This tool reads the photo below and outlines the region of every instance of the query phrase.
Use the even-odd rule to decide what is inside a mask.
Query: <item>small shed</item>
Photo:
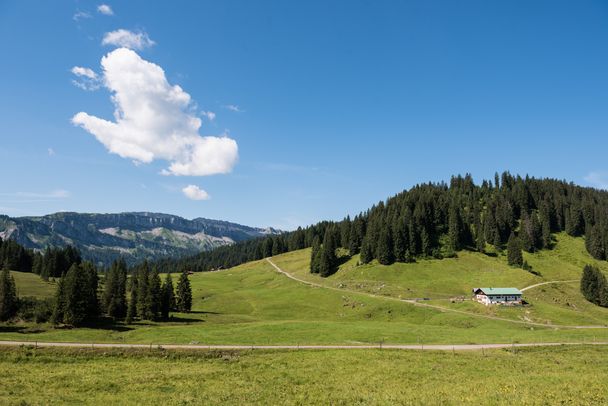
[[[475,300],[486,305],[498,304],[509,305],[522,305],[522,292],[516,288],[493,288],[473,288],[473,294]]]

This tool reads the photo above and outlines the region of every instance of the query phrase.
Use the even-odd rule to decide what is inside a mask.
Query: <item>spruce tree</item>
[[[150,294],[150,271],[148,262],[144,261],[139,268],[138,275],[137,304],[137,312],[140,318],[146,320],[153,320],[154,316],[152,312],[152,300]]]
[[[319,267],[319,274],[324,277],[326,277],[334,273],[337,266],[337,259],[335,251],[337,249],[335,236],[333,230],[328,227],[326,231],[324,236],[323,243],[319,256],[320,256]]]
[[[167,272],[164,282],[162,286],[161,299],[161,317],[168,320],[170,311],[174,311],[176,307],[174,289],[171,274]]]
[[[486,242],[482,224],[481,220],[478,216],[476,220],[475,231],[475,242],[476,250],[481,253],[485,252],[485,246]]]
[[[63,322],[65,311],[65,290],[64,286],[65,282],[65,278],[62,278],[58,281],[55,293],[54,298],[53,312],[51,318],[52,323],[59,324]]]
[[[311,254],[310,271],[312,273],[320,273],[320,264],[321,246],[319,237],[315,236],[313,241]]]
[[[520,242],[513,232],[512,232],[508,240],[507,247],[507,255],[508,265],[520,267],[523,265],[523,257]]]
[[[379,263],[383,265],[389,265],[394,262],[393,245],[390,230],[387,226],[383,226],[380,232],[377,249],[377,258]]]
[[[83,289],[85,290],[86,294],[87,302],[87,306],[86,311],[88,319],[93,319],[98,317],[100,309],[99,307],[98,292],[98,275],[97,268],[90,262],[83,262],[81,265],[83,271],[86,279],[86,285]]]
[[[103,303],[106,313],[112,318],[117,319],[125,317],[127,308],[126,296],[127,267],[124,259],[120,258],[119,260],[114,261],[106,275],[106,278],[103,295]]]
[[[176,304],[178,312],[190,312],[192,304],[192,292],[189,279],[186,272],[182,272],[178,281],[176,289]]]
[[[581,279],[581,283],[580,288],[583,295],[587,300],[595,304],[600,304],[601,300],[600,296],[601,278],[597,275],[602,273],[595,267],[590,265],[586,265],[583,269],[583,273]]]
[[[462,248],[461,241],[462,227],[460,217],[457,209],[455,204],[451,204],[449,211],[448,228],[448,233],[449,249],[454,252],[458,251]]]
[[[363,239],[360,252],[360,259],[361,263],[366,264],[372,261],[373,257],[373,254],[371,244],[370,244],[367,236],[363,238]]]
[[[161,281],[160,277],[156,268],[155,268],[150,275],[149,284],[150,310],[151,315],[153,320],[157,319],[160,315],[161,311],[161,300],[162,294],[161,285]]]
[[[8,269],[3,269],[0,274],[0,321],[5,321],[14,317],[18,308],[18,300],[14,278],[13,278]]]
[[[594,226],[589,226],[586,233],[585,238],[585,243],[587,251],[596,259],[602,260],[605,259],[605,255],[604,246],[601,233],[598,224]]]
[[[136,318],[138,316],[137,312],[138,294],[139,287],[138,278],[138,273],[133,271],[129,280],[129,297],[127,310],[125,322],[129,324],[133,322]]]
[[[61,321],[65,324],[74,326],[78,326],[82,324],[86,321],[90,321],[90,314],[88,314],[89,304],[89,293],[87,287],[89,283],[89,278],[81,266],[76,263],[72,264],[64,278],[62,292],[64,296],[62,301],[63,305],[63,317]]]

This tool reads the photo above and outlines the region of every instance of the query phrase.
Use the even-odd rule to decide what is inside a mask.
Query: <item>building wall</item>
[[[481,294],[476,295],[476,300],[486,305],[497,304],[522,304],[521,296],[513,295],[496,295],[489,296]]]

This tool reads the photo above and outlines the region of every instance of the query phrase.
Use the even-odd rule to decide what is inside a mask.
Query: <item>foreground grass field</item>
[[[0,348],[0,403],[5,404],[166,404],[170,405],[227,403],[236,404],[453,404],[476,403],[483,399],[483,404],[607,404],[608,398],[605,383],[608,378],[608,347],[588,347],[529,348],[515,352],[500,350],[481,352],[420,352],[385,350],[366,350],[205,352],[201,353],[149,351],[83,350],[17,348]]]

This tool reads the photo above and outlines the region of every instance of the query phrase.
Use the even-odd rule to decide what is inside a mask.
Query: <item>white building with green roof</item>
[[[522,305],[522,292],[516,288],[474,288],[473,292],[475,300],[486,305],[498,304],[509,305]]]

